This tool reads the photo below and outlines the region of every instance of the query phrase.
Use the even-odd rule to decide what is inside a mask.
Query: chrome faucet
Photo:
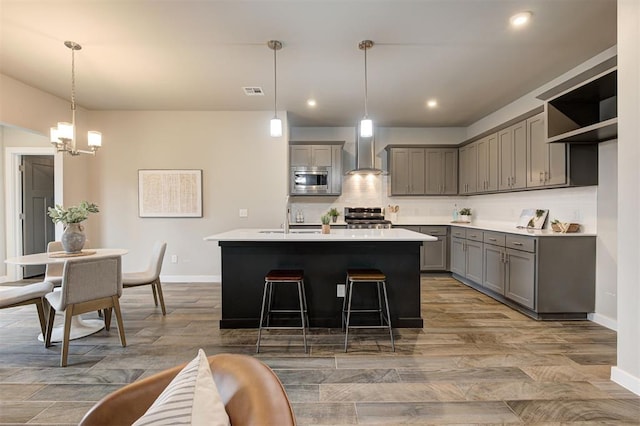
[[[283,223],[283,231],[286,235],[287,234],[289,233],[290,213],[290,208],[289,197],[287,194],[286,198],[285,217],[285,219]]]

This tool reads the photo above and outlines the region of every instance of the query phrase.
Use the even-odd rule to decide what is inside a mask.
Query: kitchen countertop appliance
[[[344,214],[345,221],[347,225],[347,229],[390,229],[392,226],[392,222],[388,220],[385,220],[383,209],[379,207],[345,207]]]

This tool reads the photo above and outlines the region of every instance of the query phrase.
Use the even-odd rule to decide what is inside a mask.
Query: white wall
[[[618,337],[617,366],[612,369],[612,379],[640,395],[640,222],[637,217],[640,206],[640,125],[637,120],[640,115],[640,3],[636,0],[618,0],[618,118],[618,280],[617,293]]]
[[[618,140],[604,142],[599,145],[599,180],[597,202],[597,219],[598,225],[596,282],[596,313],[593,319],[598,322],[616,330],[617,308],[617,264],[618,222],[617,218],[618,210],[618,172],[617,168]]]
[[[101,212],[98,216],[100,245],[107,247],[125,247],[131,252],[123,258],[123,268],[145,267],[153,242],[157,239],[165,240],[168,244],[162,275],[169,279],[211,281],[220,277],[219,249],[216,243],[202,241],[205,236],[240,227],[279,227],[284,218],[288,159],[287,134],[280,138],[270,138],[268,128],[271,112],[198,112],[114,111],[90,113],[91,124],[103,132],[103,147],[95,158],[97,162],[92,170],[91,199],[99,204]],[[139,169],[203,169],[203,218],[138,218],[138,196],[137,189]],[[248,218],[239,218],[240,208],[249,210]],[[178,264],[170,263],[171,255],[178,255]]]

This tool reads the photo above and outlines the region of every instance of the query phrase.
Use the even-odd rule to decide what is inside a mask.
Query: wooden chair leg
[[[157,293],[155,285],[155,282],[151,284],[155,306],[158,306],[158,300]]]
[[[153,285],[152,283],[152,287],[155,289],[157,288],[157,292],[162,312],[163,316],[166,316],[166,310],[163,295],[160,279],[157,279]],[[154,295],[156,291],[154,290]],[[157,302],[156,305],[157,307]]]
[[[110,330],[112,313],[112,308],[105,308],[104,311],[104,318],[105,330],[108,331]]]
[[[49,313],[47,323],[46,331],[46,335],[44,336],[45,346],[47,348],[51,346],[51,336],[55,318],[55,311],[53,307],[49,307]]]
[[[115,311],[121,343],[122,347],[126,347],[126,341],[123,321],[121,312],[119,302],[118,296],[112,296],[113,304],[113,308]]]
[[[35,303],[37,309],[41,330],[43,337],[46,335],[46,319],[44,305],[42,298]]]
[[[68,305],[65,310],[64,323],[63,343],[61,355],[61,367],[66,367],[67,365],[69,346],[70,335],[71,321],[73,314],[73,305]]]

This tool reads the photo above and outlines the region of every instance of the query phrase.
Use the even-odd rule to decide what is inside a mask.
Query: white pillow
[[[207,358],[203,350],[199,349],[197,357],[184,367],[158,397],[144,414],[132,426],[188,425],[229,426],[230,421],[213,379]]]

